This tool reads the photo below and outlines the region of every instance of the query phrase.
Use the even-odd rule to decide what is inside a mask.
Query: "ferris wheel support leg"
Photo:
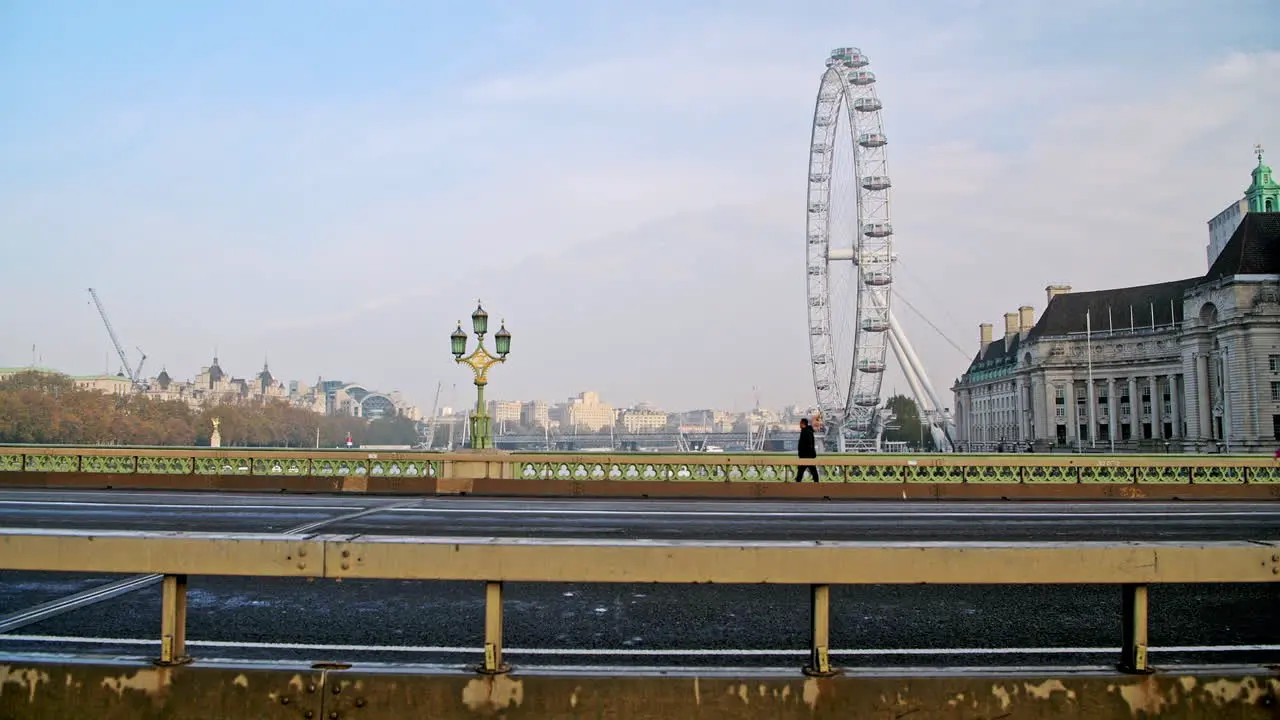
[[[933,405],[933,410],[940,412],[944,407],[935,391],[921,362],[898,322],[895,315],[890,311],[889,315],[890,333],[891,339],[899,344],[924,388]]]
[[[890,344],[917,398],[917,402],[930,413],[930,431],[936,447],[945,452],[954,452],[953,427],[924,371],[922,365],[894,317],[890,314]],[[921,384],[924,389],[924,398],[918,388]]]
[[[897,334],[891,331],[889,335],[889,344],[906,379],[916,402],[922,412],[932,412],[930,399],[925,395],[916,372],[905,355]]]

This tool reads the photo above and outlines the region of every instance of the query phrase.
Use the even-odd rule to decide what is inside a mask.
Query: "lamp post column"
[[[476,379],[477,399],[476,406],[471,418],[472,449],[487,449],[492,447],[491,426],[485,402],[485,384]]]

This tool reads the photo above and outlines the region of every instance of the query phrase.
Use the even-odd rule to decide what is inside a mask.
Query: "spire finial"
[[[1260,143],[1256,143],[1254,147],[1254,152],[1258,159],[1258,164],[1260,167],[1263,163],[1263,159],[1264,149]]]

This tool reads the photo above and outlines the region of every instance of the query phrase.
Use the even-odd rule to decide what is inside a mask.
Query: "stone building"
[[[995,339],[990,324],[980,325],[980,348],[965,374],[954,384],[957,442],[962,449],[1069,449],[1107,451],[1272,451],[1280,441],[1280,212],[1276,212],[1280,190],[1260,155],[1244,201],[1248,208],[1225,243],[1210,251],[1211,266],[1204,276],[1143,286],[1076,293],[1067,285],[1046,287],[1046,310],[1037,322],[1029,305],[1005,316],[1003,338]],[[1210,226],[1211,234],[1220,228],[1220,221]]]

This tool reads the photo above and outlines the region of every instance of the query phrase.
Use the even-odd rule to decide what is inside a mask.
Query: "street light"
[[[457,328],[450,336],[452,353],[457,363],[465,363],[473,369],[477,391],[477,401],[475,410],[470,418],[471,428],[471,449],[489,449],[493,447],[490,421],[485,404],[484,392],[487,381],[487,371],[492,365],[504,362],[510,350],[511,335],[506,329],[504,323],[494,337],[497,356],[491,355],[485,348],[483,344],[484,337],[488,330],[488,314],[479,303],[472,315],[473,329],[479,341],[474,351],[466,356],[467,334],[463,331],[460,320]]]

